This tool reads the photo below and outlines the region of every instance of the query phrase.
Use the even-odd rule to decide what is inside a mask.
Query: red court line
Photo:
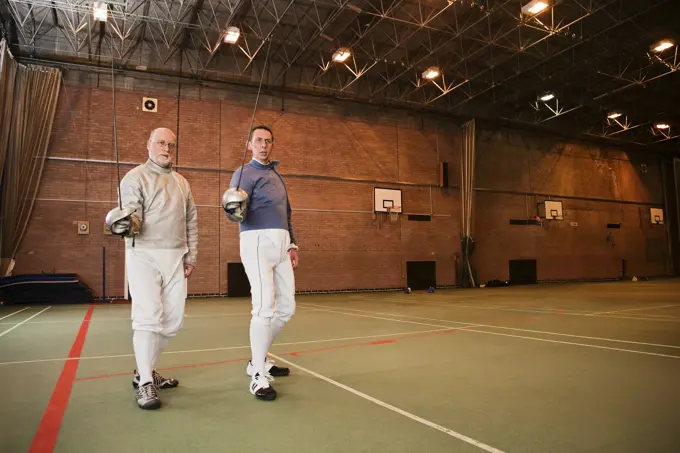
[[[66,410],[78,367],[79,360],[67,360],[65,363],[61,373],[37,431],[34,437],[28,453],[45,453],[53,451],[59,432],[64,414]],[[83,347],[92,315],[94,305],[90,305],[74,342],[68,356],[69,359],[78,359],[81,355]]]
[[[282,353],[277,354],[280,356],[289,356],[296,357],[301,355],[334,350],[356,347],[375,346],[397,343],[403,339],[425,337],[453,333],[457,331],[469,329],[477,326],[462,326],[433,332],[410,334],[404,334],[397,337],[387,338],[365,342],[352,343],[298,351]],[[211,362],[206,362],[162,368],[158,371],[164,371],[188,368],[200,367],[248,361],[250,357]],[[132,372],[118,373],[92,376],[75,379],[75,381],[82,381],[111,378],[125,376],[132,376]],[[508,321],[518,321],[530,319],[542,316],[542,315],[529,315],[512,318]]]
[[[438,332],[432,332],[428,334],[421,334],[403,335],[398,338],[385,339],[359,343],[352,343],[344,345],[339,345],[333,346],[277,354],[281,356],[296,356],[313,353],[362,346],[372,346],[396,343],[401,339],[411,337],[418,337],[444,333],[451,333],[457,330],[462,330],[458,327]],[[222,364],[249,361],[250,357],[234,359],[220,361],[199,363],[162,368],[158,371],[163,371],[217,365]],[[83,381],[125,376],[132,376],[131,372],[125,373],[117,373],[78,378],[74,381]]]
[[[398,337],[371,341],[370,342],[352,343],[344,345],[338,345],[321,348],[310,349],[292,352],[280,353],[277,355],[284,356],[300,356],[300,355],[341,349],[354,347],[371,346],[375,346],[395,343],[403,339],[421,337],[454,332],[466,328],[452,328],[450,329],[422,334],[405,334]],[[250,357],[234,359],[221,361],[200,363],[176,366],[158,369],[161,371],[208,366],[246,361],[250,360]],[[79,378],[75,381],[82,381],[115,377],[128,376],[132,376],[131,372],[126,373],[118,373]]]
[[[187,368],[192,368],[206,366],[210,366],[214,365],[245,361],[249,361],[250,357],[245,357],[243,358],[233,359],[222,361],[199,363],[194,364],[182,365],[172,367],[162,368],[158,371],[163,371]],[[83,381],[116,377],[128,376],[132,377],[134,373],[130,372],[121,373],[101,375],[86,377],[78,378],[74,381]]]

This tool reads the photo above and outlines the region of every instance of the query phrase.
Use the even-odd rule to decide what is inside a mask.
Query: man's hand
[[[289,253],[293,268],[294,269],[298,266],[299,260],[297,252],[295,249],[291,249],[289,252]]]
[[[192,274],[195,267],[194,265],[188,264],[184,264],[184,272],[185,278],[189,278],[191,274]]]

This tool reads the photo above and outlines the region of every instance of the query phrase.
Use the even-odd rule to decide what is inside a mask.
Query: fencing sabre
[[[236,187],[227,189],[223,194],[222,199],[222,205],[228,219],[234,222],[241,223],[245,219],[248,195],[244,190],[240,188],[240,184],[243,173],[244,166],[248,150],[248,143],[250,139],[250,135],[253,125],[258,104],[261,89],[268,61],[269,51],[271,47],[272,40],[271,35],[268,39],[269,43],[267,51],[256,97],[255,104],[248,132],[242,163],[240,167],[240,173]]]
[[[116,158],[117,182],[118,202],[118,206],[107,213],[105,221],[107,227],[114,235],[118,235],[122,237],[136,233],[131,215],[135,212],[135,209],[129,208],[123,208],[122,203],[121,184],[119,164],[119,154],[117,138],[117,131],[115,89],[115,83],[114,62],[112,40],[111,43],[111,62],[113,113],[113,124],[114,146]]]

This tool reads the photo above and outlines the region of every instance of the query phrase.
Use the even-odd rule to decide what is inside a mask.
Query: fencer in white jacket
[[[132,305],[131,312],[133,336],[133,347],[137,366],[133,379],[137,402],[142,409],[158,409],[161,405],[158,388],[174,388],[180,383],[175,379],[163,377],[156,372],[156,364],[161,353],[183,325],[187,292],[187,280],[191,275],[197,262],[198,242],[197,210],[188,181],[173,169],[172,162],[176,147],[176,135],[168,129],[160,128],[152,132],[147,142],[148,160],[129,171],[120,182],[121,208],[113,209],[107,217],[107,224],[114,233],[125,237],[125,261]],[[118,218],[114,215],[122,211],[123,215]]]

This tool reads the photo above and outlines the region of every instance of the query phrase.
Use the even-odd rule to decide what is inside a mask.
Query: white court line
[[[673,348],[680,349],[680,345],[676,345],[660,344],[608,338],[588,336],[536,330],[531,329],[515,328],[504,326],[489,325],[483,324],[464,322],[451,320],[422,317],[407,315],[401,315],[361,310],[356,309],[342,308],[341,310],[372,314],[386,316],[390,316],[431,321],[452,323],[457,324],[465,324],[465,327],[482,327],[517,331],[542,334],[568,337],[601,341],[623,343],[657,347],[666,348]],[[333,309],[333,307],[322,306]]]
[[[597,314],[601,314],[623,312],[637,310],[641,309],[662,308],[661,306],[651,307],[637,308],[630,310],[626,309],[622,310],[595,312],[594,314],[591,310],[575,309],[553,308],[527,307],[514,307],[498,305],[490,305],[489,307],[508,309],[508,310],[513,309],[542,310],[549,312],[557,312],[561,314],[579,316],[592,316]],[[635,317],[625,316],[601,316],[606,318],[627,319],[645,319],[648,317],[662,317],[672,319],[680,320],[680,318],[666,315],[644,315]],[[481,308],[476,306],[468,305],[460,305],[458,306]],[[664,307],[680,306],[679,304],[663,306]]]
[[[27,307],[20,310],[14,312],[1,318],[0,319],[1,320],[2,320],[9,317],[21,312],[22,312],[26,310],[31,307]],[[12,324],[14,324],[13,322]]]
[[[605,314],[617,313],[635,311],[648,310],[659,309],[663,308],[676,307],[680,306],[680,304],[670,304],[670,305],[643,307],[634,308],[600,312],[596,312],[588,314],[587,316],[593,316]]]
[[[184,318],[215,318],[220,317],[243,316],[250,316],[252,312],[247,312],[232,313],[216,314],[199,314],[193,315],[187,314]],[[91,319],[88,323],[97,323],[114,322],[131,321],[129,316],[124,317],[109,317],[102,319]],[[32,324],[50,324],[73,323],[83,323],[82,319],[75,319],[71,320],[36,321],[30,323]],[[0,325],[11,325],[16,324],[13,322],[0,322]],[[308,308],[307,311],[319,311],[312,308]]]
[[[443,328],[415,331],[360,336],[315,340],[281,343],[276,343],[271,346],[275,347],[330,342],[377,338],[384,337],[408,335],[430,333],[454,330],[455,328],[449,326]],[[118,355],[96,356],[88,356],[76,358],[61,358],[39,359],[20,361],[0,362],[0,366],[6,365],[27,364],[50,362],[65,362],[71,360],[81,360],[104,359],[133,357],[135,354],[122,354]],[[237,346],[190,350],[168,351],[164,351],[163,354],[174,354],[195,353],[221,351],[250,348],[250,345],[239,345]]]
[[[640,316],[619,316],[595,315],[591,316],[592,312],[587,311],[579,312],[573,312],[552,310],[536,308],[537,309],[527,308],[514,308],[499,306],[485,306],[463,305],[454,303],[424,302],[423,306],[438,306],[452,308],[469,308],[474,309],[497,310],[547,314],[556,314],[574,316],[586,316],[616,319],[628,319],[644,321],[667,322],[678,323],[680,322],[680,318],[671,318],[663,319]]]
[[[473,332],[491,335],[496,335],[545,342],[569,345],[616,351],[638,354],[680,359],[680,356],[642,351],[629,349],[625,349],[603,346],[546,339],[501,333],[499,332],[490,332],[466,328],[459,328],[460,331],[467,332]],[[445,328],[447,326],[404,320],[352,313],[348,313],[331,309],[327,311],[344,315],[386,320],[388,321],[423,325],[428,326]]]
[[[188,314],[184,316],[187,318],[194,318],[215,317],[219,317],[240,316],[250,315],[253,314],[249,310],[249,312],[228,313],[220,314]]]
[[[219,317],[242,316],[251,315],[250,311],[241,313],[213,314],[185,315],[185,318],[214,318]],[[102,319],[91,319],[88,323],[98,323],[113,322],[132,321],[128,315],[127,317],[109,317]],[[75,319],[71,320],[64,320],[42,321],[36,321],[30,323],[32,324],[49,324],[72,323],[82,323],[83,319]],[[0,322],[0,324],[16,324],[12,322]],[[312,308],[310,311],[314,311]]]
[[[517,311],[556,313],[565,312],[573,313],[577,315],[582,314],[584,315],[592,312],[587,310],[566,309],[560,308],[547,308],[527,306],[514,306],[516,307],[499,305],[477,305],[461,304],[454,302],[449,303],[439,302],[425,302],[424,305],[450,306],[464,308],[475,308],[492,310],[494,309],[498,310]]]
[[[39,315],[45,311],[51,308],[51,306],[48,306],[48,307],[42,310],[36,314],[19,323],[8,329],[0,333],[0,337],[1,337],[27,322]]]
[[[641,315],[641,317],[648,318],[663,318],[673,320],[680,320],[680,317],[676,316],[667,315],[655,314],[643,314],[645,315]]]
[[[380,400],[327,377],[270,353],[270,355],[276,359],[313,376],[371,402],[434,429],[491,453],[504,453],[503,451],[488,445],[450,429],[442,426],[418,416]]]

